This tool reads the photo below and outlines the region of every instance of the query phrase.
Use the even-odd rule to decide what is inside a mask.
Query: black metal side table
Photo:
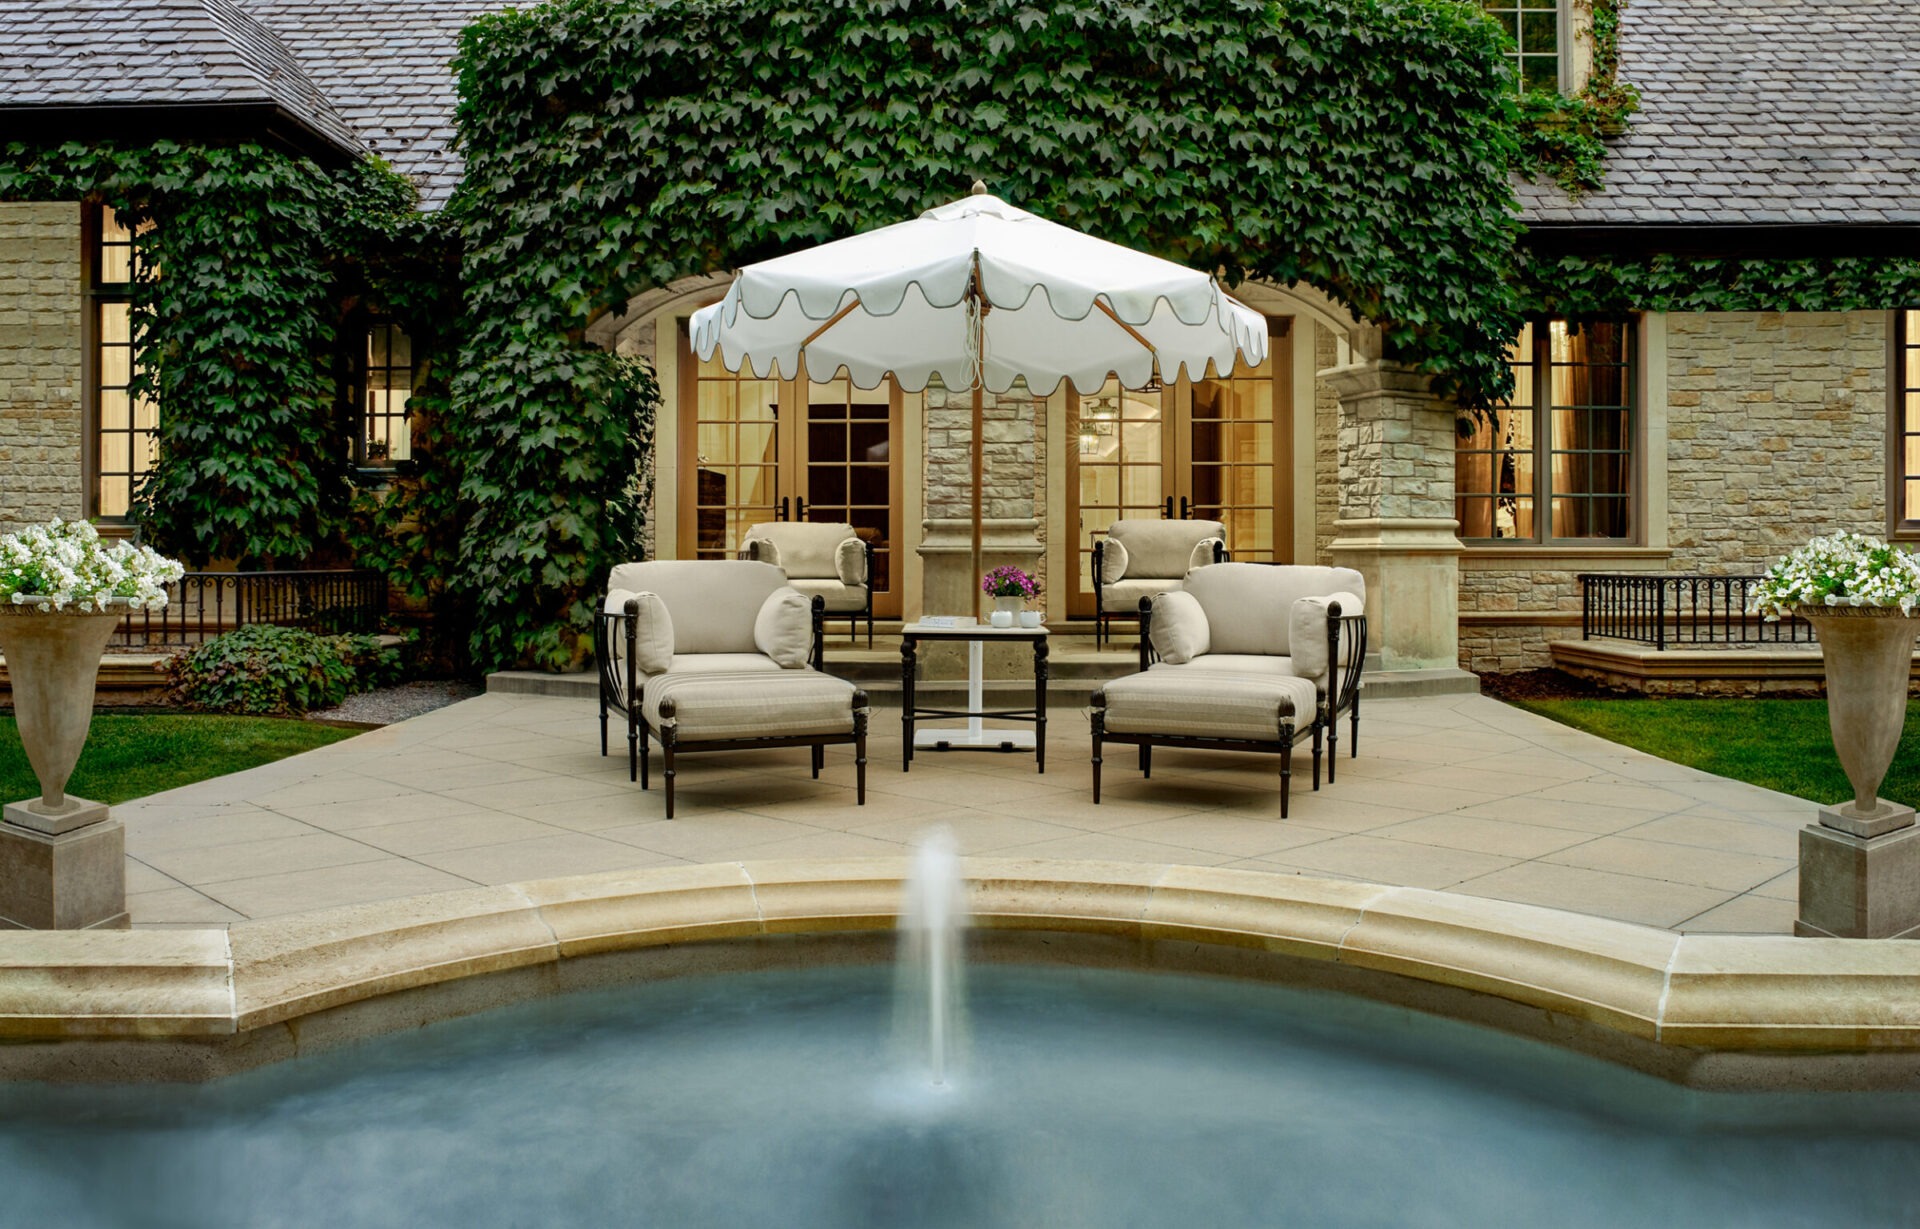
[[[1045,772],[1046,710],[1049,644],[1047,628],[1001,628],[971,623],[958,626],[932,626],[917,622],[902,627],[902,673],[903,771],[909,771],[916,748],[954,750],[1035,751],[1038,771]],[[966,641],[969,653],[968,708],[961,710],[921,708],[916,705],[917,644],[922,641]],[[1032,644],[1036,703],[1032,709],[984,710],[983,650],[987,641],[1024,641]],[[1034,722],[1035,731],[985,729],[985,717]],[[916,720],[923,718],[966,718],[966,727],[940,727],[916,730]]]

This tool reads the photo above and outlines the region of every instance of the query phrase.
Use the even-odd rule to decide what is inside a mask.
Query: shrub
[[[298,629],[267,625],[250,625],[214,638],[174,660],[172,671],[176,695],[185,704],[216,711],[255,714],[298,714],[339,704],[349,694],[399,680],[402,654],[370,635],[324,636]]]

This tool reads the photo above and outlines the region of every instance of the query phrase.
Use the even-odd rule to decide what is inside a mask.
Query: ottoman
[[[692,752],[804,746],[811,747],[813,776],[818,779],[826,745],[852,743],[855,747],[857,805],[864,805],[868,696],[849,682],[809,668],[747,673],[673,672],[647,677],[642,688],[641,720],[660,740],[664,756],[666,818],[673,818],[677,755]],[[639,781],[643,790],[649,788],[647,756],[642,752]]]
[[[1163,664],[1110,682],[1091,698],[1093,801],[1099,803],[1103,741],[1138,745],[1143,775],[1149,776],[1153,746],[1277,753],[1281,758],[1281,819],[1288,815],[1292,746],[1311,733],[1314,762],[1313,789],[1318,790],[1322,732],[1316,685],[1308,679],[1275,673],[1241,673]]]

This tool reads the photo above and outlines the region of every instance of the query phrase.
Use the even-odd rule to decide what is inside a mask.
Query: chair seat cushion
[[[867,591],[864,585],[847,585],[837,580],[799,578],[789,580],[789,585],[809,598],[816,595],[823,596],[826,612],[839,612],[864,611],[867,600]]]
[[[1210,653],[1193,658],[1185,664],[1194,669],[1204,671],[1258,675],[1273,675],[1295,677],[1291,658],[1283,656],[1225,653]]]
[[[643,715],[655,730],[673,729],[677,742],[853,733],[855,685],[813,670],[791,670],[752,674],[683,673],[676,670],[649,679],[644,688]],[[661,705],[671,699],[675,711],[671,718],[662,718]]]
[[[779,673],[783,668],[762,653],[703,653],[699,654],[675,654],[666,673],[685,674],[752,674]]]
[[[1182,579],[1170,579],[1129,579],[1103,586],[1101,592],[1102,610],[1108,613],[1138,613],[1140,598],[1156,596],[1160,593],[1182,589]]]
[[[1288,711],[1296,736],[1313,723],[1317,694],[1312,681],[1271,673],[1244,674],[1165,664],[1106,683],[1102,690],[1105,697],[1105,728],[1111,732],[1252,740],[1279,743],[1281,714]]]

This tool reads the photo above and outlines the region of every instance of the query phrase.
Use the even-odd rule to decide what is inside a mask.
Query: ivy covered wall
[[[630,412],[610,357],[584,351],[580,338],[594,317],[648,288],[903,219],[964,193],[973,178],[1033,212],[1194,266],[1278,283],[1311,282],[1384,328],[1388,346],[1474,400],[1496,394],[1507,375],[1500,354],[1520,315],[1509,272],[1518,231],[1507,176],[1517,150],[1515,103],[1496,28],[1471,5],[1422,0],[1075,0],[1044,6],[1009,0],[790,6],[779,0],[614,3],[563,0],[482,18],[462,36],[458,125],[468,174],[452,208],[463,242],[470,325],[452,390],[462,468],[476,511],[466,530],[462,584],[477,607],[513,609],[475,642],[482,660],[570,665],[584,654],[590,592],[616,554],[601,510],[633,460],[619,425]]]

